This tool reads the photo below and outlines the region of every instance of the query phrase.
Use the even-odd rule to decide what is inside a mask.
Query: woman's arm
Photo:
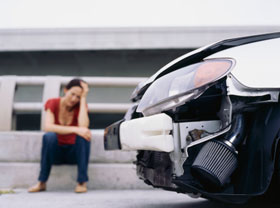
[[[80,108],[78,118],[78,126],[83,127],[84,127],[88,128],[89,126],[88,107],[87,109],[87,95],[89,90],[88,85],[87,83],[83,82],[81,82],[81,85],[83,89],[83,92],[80,99]]]
[[[59,125],[55,124],[55,122],[54,115],[50,109],[47,109],[45,117],[45,120],[44,131],[50,132],[54,132],[60,134],[67,134],[74,133],[84,138],[89,141],[91,137],[91,133],[88,128],[84,127],[68,126]]]
[[[59,125],[55,124],[55,118],[53,112],[49,109],[47,109],[45,117],[45,120],[44,131],[50,132],[54,132],[60,134],[65,134],[76,133],[75,131],[75,127],[71,126],[67,126]]]

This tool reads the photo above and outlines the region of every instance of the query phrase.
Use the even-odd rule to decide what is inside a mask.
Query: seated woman
[[[46,183],[48,179],[52,164],[77,164],[78,171],[77,184],[74,192],[81,193],[86,192],[87,190],[86,182],[88,181],[88,177],[87,173],[90,151],[90,147],[91,133],[89,129],[89,121],[87,103],[86,99],[89,89],[87,84],[83,81],[79,79],[73,79],[68,83],[64,89],[64,96],[62,97],[49,99],[45,105],[46,114],[45,118],[44,131],[48,132],[43,135],[41,159],[41,168],[38,180],[40,181],[28,190],[30,192],[46,191]]]

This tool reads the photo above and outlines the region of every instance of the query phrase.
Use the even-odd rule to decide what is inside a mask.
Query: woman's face
[[[71,88],[67,90],[67,89],[64,90],[65,94],[65,98],[66,104],[68,107],[72,107],[76,105],[80,100],[82,93],[82,88],[77,86],[75,86],[71,87]]]

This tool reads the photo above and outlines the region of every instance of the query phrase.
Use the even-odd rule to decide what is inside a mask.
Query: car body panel
[[[240,46],[224,50],[214,54],[206,58],[219,58],[223,57],[232,58],[236,60],[236,64],[231,73],[240,83],[249,88],[254,88],[261,89],[268,88],[266,89],[280,88],[280,61],[279,57],[280,51],[280,38],[278,39],[273,39]]]

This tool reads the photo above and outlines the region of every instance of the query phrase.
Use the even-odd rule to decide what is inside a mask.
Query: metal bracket
[[[184,163],[187,158],[186,154],[181,151],[181,143],[180,128],[180,124],[178,123],[173,123],[173,133],[174,147],[174,151],[170,153],[170,158],[173,163],[173,174],[174,172],[176,176],[179,176],[183,175],[184,171],[183,166]]]

